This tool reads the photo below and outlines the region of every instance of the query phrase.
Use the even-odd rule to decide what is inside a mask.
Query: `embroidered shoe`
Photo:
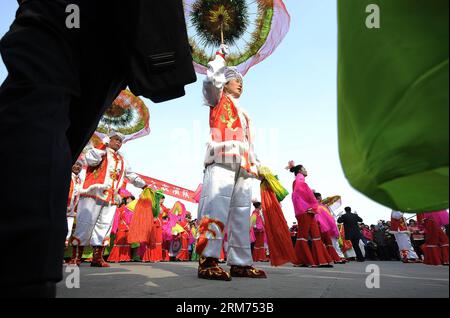
[[[232,277],[238,277],[259,278],[267,278],[266,274],[263,270],[257,269],[252,266],[242,266],[232,265],[231,268],[230,273]]]
[[[198,278],[212,280],[231,281],[231,277],[229,273],[222,269],[218,264],[218,260],[214,258],[204,257],[200,257],[198,271]]]
[[[94,247],[93,250],[93,258],[91,262],[91,267],[100,267],[107,268],[111,266],[103,259],[103,257],[104,247]]]

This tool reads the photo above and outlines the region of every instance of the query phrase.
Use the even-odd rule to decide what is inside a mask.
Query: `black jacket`
[[[128,0],[124,1],[130,9],[132,28],[132,40],[130,50],[128,85],[135,95],[142,95],[149,98],[154,102],[160,102],[184,96],[184,86],[197,81],[193,66],[191,52],[188,40],[182,0]],[[123,11],[123,6],[116,11],[119,15],[119,22]]]
[[[339,217],[337,221],[339,223],[343,223],[344,225],[345,236],[346,240],[348,240],[357,239],[362,237],[361,231],[360,231],[358,222],[363,222],[363,221],[357,214],[351,213],[345,213],[345,214]]]

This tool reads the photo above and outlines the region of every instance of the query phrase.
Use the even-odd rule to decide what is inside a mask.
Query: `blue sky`
[[[311,188],[321,192],[324,197],[331,195],[342,195],[343,206],[351,206],[369,225],[380,219],[390,219],[390,210],[374,202],[351,188],[343,174],[338,154],[337,123],[337,17],[335,0],[284,0],[292,19],[289,33],[274,54],[248,72],[244,80],[244,93],[241,99],[241,104],[251,116],[256,133],[255,149],[261,162],[271,168],[279,177],[284,186],[290,191],[294,175],[283,169],[290,159],[304,165],[309,172],[308,182]],[[122,150],[135,171],[171,183],[194,190],[202,181],[203,161],[208,133],[208,109],[202,105],[201,84],[204,76],[198,75],[198,82],[187,87],[185,97],[162,104],[155,104],[144,98],[150,110],[152,131],[148,136],[125,144]],[[17,4],[16,0],[1,0],[0,5],[0,34],[4,34],[13,20]],[[289,224],[295,221],[292,203],[289,196],[283,203],[283,209]],[[0,66],[0,82],[6,77],[6,71],[1,61]],[[197,205],[187,203],[187,208],[196,216]],[[253,197],[259,198],[258,183],[255,181]],[[176,201],[169,198],[165,201],[170,206]]]

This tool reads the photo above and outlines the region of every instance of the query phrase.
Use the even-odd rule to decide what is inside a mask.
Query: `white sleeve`
[[[106,152],[105,150],[95,149],[97,148],[92,148],[87,152],[85,156],[86,162],[88,165],[89,166],[94,167],[98,165],[102,162],[103,158],[104,155],[105,157]]]
[[[223,88],[226,84],[225,71],[225,67],[226,67],[224,58],[221,55],[217,54],[215,59],[208,64],[207,76],[203,83],[203,89],[204,101],[207,106],[213,107],[217,105],[220,100]]]
[[[141,188],[145,186],[146,184],[146,182],[135,173],[132,170],[129,164],[125,160],[125,178],[136,187],[139,188]]]

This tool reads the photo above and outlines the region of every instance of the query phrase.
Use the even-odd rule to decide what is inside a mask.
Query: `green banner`
[[[448,208],[449,186],[449,77],[449,58],[448,35],[449,0],[339,0],[338,5],[338,51],[338,119],[340,158],[346,176],[353,187],[372,199],[388,207],[405,212],[435,211]]]

